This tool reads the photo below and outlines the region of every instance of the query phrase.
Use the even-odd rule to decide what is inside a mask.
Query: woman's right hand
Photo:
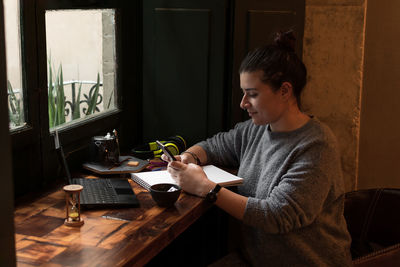
[[[171,175],[171,176],[183,190],[187,192],[201,197],[205,197],[205,196],[211,189],[215,187],[215,183],[209,180],[202,167],[196,164],[191,163],[189,164],[183,164],[182,162],[174,161],[168,164],[168,171]]]

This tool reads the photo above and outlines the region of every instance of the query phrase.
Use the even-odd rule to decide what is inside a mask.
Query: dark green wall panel
[[[225,10],[224,1],[184,1],[146,1],[143,8],[144,12],[143,27],[143,119],[143,139],[146,141],[178,134],[182,135],[192,144],[209,136],[223,129],[224,103],[225,102],[223,81],[225,53]]]
[[[224,130],[249,117],[239,109],[241,94],[238,70],[241,61],[249,50],[271,42],[273,33],[281,29],[294,28],[298,37],[297,50],[301,56],[304,21],[305,0],[277,0],[273,1],[245,0],[230,1],[226,0],[145,0],[143,4],[143,122],[142,134],[145,141],[181,133],[191,144],[210,136],[219,131]]]
[[[232,76],[232,99],[230,108],[231,112],[231,125],[244,120],[249,119],[247,112],[243,112],[239,107],[242,95],[239,78],[238,70],[242,60],[249,51],[255,48],[272,43],[274,33],[281,30],[294,29],[297,37],[296,51],[301,58],[302,52],[302,43],[304,27],[305,5],[305,0],[277,0],[271,1],[249,0],[237,0],[235,3],[235,12],[233,26],[233,53]]]
[[[169,130],[169,134],[184,132],[186,136],[206,136],[207,122],[207,98],[208,94],[209,46],[209,22],[210,10],[162,10],[155,11],[155,46],[153,58],[155,86],[146,92],[150,100],[155,95],[153,114],[154,121],[149,121],[148,125],[156,128],[161,127]],[[196,123],[193,123],[195,117]]]

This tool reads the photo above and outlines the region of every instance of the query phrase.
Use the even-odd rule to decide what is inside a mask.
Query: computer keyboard
[[[82,185],[84,189],[82,190],[81,195],[81,204],[90,203],[117,203],[118,198],[116,192],[111,183],[109,179],[96,179],[78,178],[74,178],[73,183]]]

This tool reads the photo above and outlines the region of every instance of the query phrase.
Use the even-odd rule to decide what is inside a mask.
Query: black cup
[[[171,184],[166,183],[162,184],[156,184],[151,186],[150,188],[150,192],[153,199],[157,204],[159,206],[164,207],[168,207],[173,206],[176,201],[178,198],[181,192],[181,188],[177,185],[175,184]]]

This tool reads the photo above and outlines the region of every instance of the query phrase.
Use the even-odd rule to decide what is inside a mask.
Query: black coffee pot
[[[104,136],[96,136],[92,137],[92,142],[90,147],[91,153],[91,160],[94,162],[99,163],[103,165],[112,165],[119,164],[119,159],[120,155],[118,139],[115,129],[112,134],[108,133]]]

